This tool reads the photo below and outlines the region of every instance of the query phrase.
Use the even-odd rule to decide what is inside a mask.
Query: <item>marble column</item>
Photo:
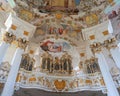
[[[0,64],[1,64],[3,60],[7,50],[10,45],[9,43],[3,42],[0,44]]]
[[[16,81],[16,79],[19,69],[22,57],[22,53],[23,54],[25,49],[27,45],[27,41],[22,41],[24,40],[20,39],[18,41],[18,48],[17,48],[11,63],[12,66],[8,75],[7,81],[6,82],[1,96],[12,96],[14,92],[14,88]]]
[[[3,40],[1,44],[0,45],[0,64],[1,64],[3,60],[7,50],[10,45],[13,41],[14,39],[15,41],[15,36],[10,33],[6,32],[3,37]]]
[[[116,64],[119,69],[120,69],[120,50],[118,46],[117,45],[115,38],[111,38],[111,39],[104,41],[105,46],[109,51],[112,57]]]
[[[111,96],[110,93],[107,93],[107,96]]]
[[[107,90],[110,96],[119,96],[119,94],[114,82],[112,77],[109,71],[108,65],[104,55],[103,56],[102,45],[101,44],[97,44],[94,46],[92,46],[92,50],[97,58],[98,58],[98,63],[103,77]]]
[[[95,55],[98,59],[99,66],[103,77],[108,91],[109,95],[114,96],[119,96],[118,90],[117,89],[115,85],[111,75],[109,71],[109,69],[107,65],[107,62],[103,54],[100,52],[101,53],[96,53]]]
[[[114,48],[111,48],[110,51],[113,58],[118,68],[120,69],[120,51],[118,47]]]
[[[113,29],[111,21],[109,19],[108,29],[108,31],[111,35],[113,33]]]

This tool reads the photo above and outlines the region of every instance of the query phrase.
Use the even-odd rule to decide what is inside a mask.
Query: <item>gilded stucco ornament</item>
[[[116,40],[120,42],[120,33],[119,33],[115,35]]]
[[[29,42],[27,40],[20,38],[16,41],[18,41],[18,47],[24,49],[24,51],[27,46]]]
[[[21,62],[20,66],[21,70],[32,71],[34,67],[33,67],[35,63],[35,60],[31,57],[30,56],[27,52],[26,54],[24,54],[23,53]]]
[[[66,85],[66,81],[64,80],[55,80],[54,82],[55,88],[59,91],[61,91],[65,89]]]
[[[98,42],[90,45],[91,51],[95,54],[97,52],[101,52],[102,47],[104,47],[108,49],[109,50],[112,48],[116,48],[117,47],[117,43],[115,38],[111,38],[106,40],[102,43]]]
[[[8,76],[8,74],[10,70],[11,66],[10,66],[9,62],[2,62],[0,66],[0,84],[2,80],[3,81],[6,81]]]
[[[6,32],[3,37],[3,41],[5,41],[7,43],[11,44],[16,38],[16,36],[11,33],[7,32]]]
[[[109,50],[112,48],[116,48],[117,46],[116,39],[114,38],[109,39],[104,41],[104,46]]]
[[[33,13],[30,11],[25,9],[21,9],[19,12],[20,16],[20,18],[24,20],[29,22],[30,21],[33,19],[34,19],[34,13]]]
[[[101,52],[102,44],[99,42],[96,43],[92,44],[91,43],[90,47],[92,51],[94,54],[100,52]]]
[[[100,71],[98,64],[98,59],[94,57],[89,58],[91,59],[86,59],[84,62],[84,63],[86,66],[87,67],[83,69],[86,69],[87,73],[91,74],[92,75],[94,73],[99,73]]]

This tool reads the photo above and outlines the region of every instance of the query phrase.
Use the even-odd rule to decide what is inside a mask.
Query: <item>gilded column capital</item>
[[[16,38],[16,36],[11,33],[7,32],[3,35],[3,41],[5,41],[7,43],[11,44]]]
[[[109,50],[112,48],[116,48],[117,47],[116,40],[115,38],[112,38],[104,41],[104,46]]]
[[[90,59],[86,59],[84,63],[87,64],[94,63],[92,62],[97,62],[98,60],[98,58],[92,57]]]
[[[22,38],[20,38],[16,41],[18,41],[18,47],[25,50],[25,49],[27,46],[29,42],[26,40]]]
[[[94,54],[97,53],[101,52],[102,46],[103,45],[99,42],[97,43],[91,44],[90,46],[91,50]]]
[[[89,58],[88,60],[87,58],[84,63],[87,64],[91,63],[90,62]]]

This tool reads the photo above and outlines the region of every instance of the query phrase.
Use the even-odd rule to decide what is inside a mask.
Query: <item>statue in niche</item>
[[[70,74],[71,74],[72,70],[72,60],[71,56],[66,53],[61,57],[60,62],[60,67],[62,71],[67,72]]]
[[[98,60],[94,58],[90,58],[92,59],[86,61],[87,67],[87,72],[89,73],[93,73],[101,71],[99,69],[99,67],[97,61]]]
[[[34,59],[30,58],[31,57],[27,54],[25,54],[22,56],[21,65],[20,64],[21,68],[23,68],[28,71],[32,71],[33,65],[35,61]]]
[[[87,72],[90,73],[91,73],[91,68],[89,60],[86,60],[87,68]]]
[[[46,60],[47,60],[47,69],[50,73],[50,67],[51,59],[51,55],[49,53]]]
[[[50,71],[48,72],[53,73],[54,68],[53,59],[54,58],[50,58]]]
[[[34,65],[30,63],[28,70],[28,71],[32,71],[33,66]]]
[[[69,54],[67,58],[69,59],[67,59],[68,65],[68,73],[71,74],[73,68],[72,67],[72,60],[71,62],[72,59],[70,55]]]
[[[64,71],[67,71],[67,65],[68,61],[67,63],[67,57],[65,57],[63,61],[63,67]]]
[[[31,58],[30,58],[28,54],[27,61],[27,62],[24,68],[25,70],[29,71],[29,67]]]
[[[64,66],[65,58],[64,60],[65,55],[63,55],[60,59],[60,66],[62,73],[64,70]]]
[[[59,58],[57,57],[55,57],[54,66],[55,64],[55,70],[58,71],[59,69]]]
[[[33,67],[33,65],[35,61],[36,60],[32,59],[29,61],[29,66],[28,71],[32,71]]]
[[[71,74],[72,70],[73,70],[72,65],[72,60],[71,56],[66,53],[59,59],[59,57],[56,57],[53,59],[52,55],[47,52],[43,54],[42,57],[42,62],[41,66],[42,70],[48,73],[52,73],[56,72],[56,74],[60,74],[64,73]]]
[[[22,54],[21,66],[21,68],[28,69],[27,66],[28,68],[29,62],[29,55],[28,54],[24,54],[23,56]]]
[[[53,59],[51,55],[47,52],[45,52],[42,56],[42,62],[41,67],[43,71],[49,71],[50,73],[53,72]]]
[[[22,58],[20,66],[21,68],[25,68],[24,67],[27,63],[27,56],[23,55]]]
[[[88,73],[91,73],[90,63],[89,65],[88,63],[87,68]]]
[[[42,56],[42,65],[41,66],[43,70],[48,68],[45,67],[47,66],[47,62],[48,52],[45,52]]]
[[[64,60],[63,65],[64,69],[63,67],[64,71],[68,71],[68,68],[70,61],[68,58],[69,54],[68,56],[68,53],[65,53],[64,56]]]
[[[46,59],[44,56],[42,59],[42,69],[45,69]]]
[[[99,72],[100,71],[97,60],[96,58],[92,59],[91,61],[94,72]]]
[[[90,66],[89,64],[90,68],[91,73],[94,73],[93,63],[90,62]]]

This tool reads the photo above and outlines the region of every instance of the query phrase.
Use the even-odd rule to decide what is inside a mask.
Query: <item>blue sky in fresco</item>
[[[81,0],[75,0],[76,5],[79,5],[80,1]]]

